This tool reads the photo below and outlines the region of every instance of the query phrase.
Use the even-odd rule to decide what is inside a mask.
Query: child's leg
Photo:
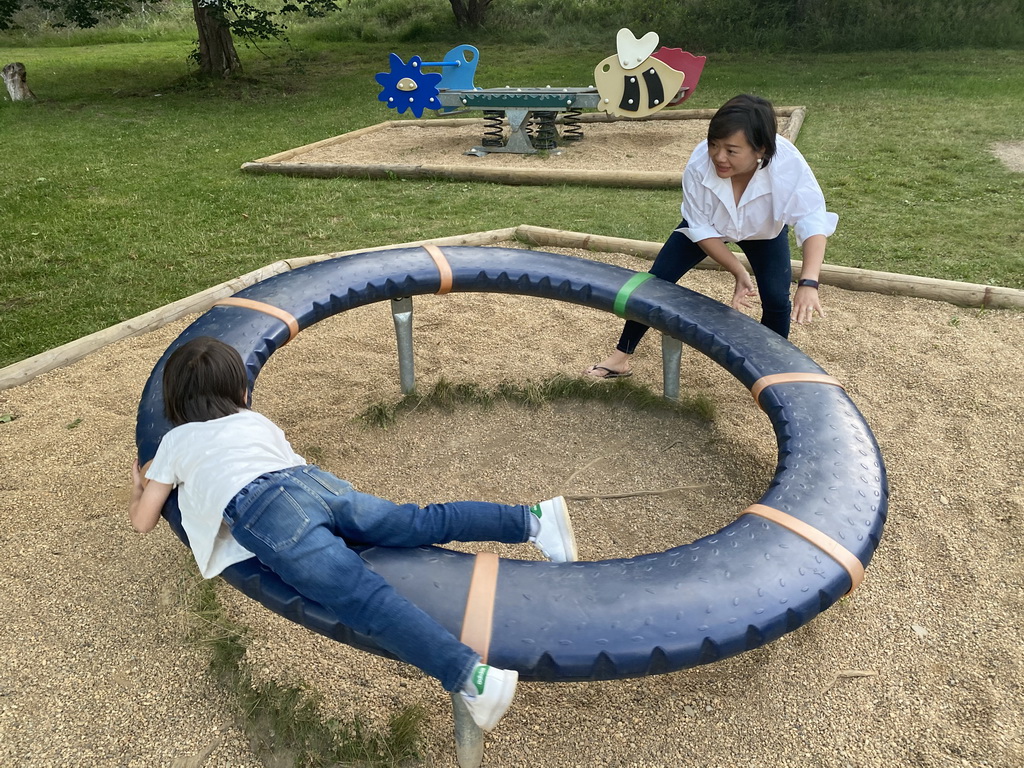
[[[507,543],[521,543],[527,541],[530,532],[529,509],[522,505],[507,505],[488,502],[464,501],[418,506],[414,504],[397,504],[388,500],[354,490],[349,483],[316,467],[308,466],[295,473],[294,478],[311,492],[323,499],[333,513],[333,530],[351,543],[398,547],[410,547],[459,541],[493,541]]]
[[[225,515],[234,538],[300,594],[323,605],[341,622],[355,631],[367,636],[402,660],[438,679],[446,690],[457,691],[464,685],[479,656],[462,643],[430,616],[400,595],[380,576],[371,570],[331,529],[333,521],[320,496],[305,490],[306,479],[299,483],[284,473],[277,473],[272,480],[254,488]]]

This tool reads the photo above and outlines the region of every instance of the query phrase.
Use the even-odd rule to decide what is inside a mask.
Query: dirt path
[[[1024,399],[1018,381],[1024,365],[1024,315],[823,288],[829,319],[795,331],[792,340],[844,383],[882,445],[892,486],[890,523],[862,588],[807,626],[762,649],[709,666],[646,679],[589,684],[523,684],[513,709],[487,743],[486,764],[506,766],[1010,766],[1024,764],[1021,540],[1024,527]],[[1,393],[0,451],[0,764],[23,766],[258,766],[221,692],[204,676],[205,654],[186,640],[181,597],[196,577],[187,553],[164,525],[148,537],[131,533],[125,518],[136,403],[150,368],[185,323],[119,343],[13,390]],[[774,469],[774,436],[744,388],[696,352],[685,354],[682,389],[711,396],[719,411],[713,424],[581,404],[415,412],[384,432],[353,421],[368,404],[399,398],[393,327],[386,307],[375,304],[323,322],[274,355],[261,376],[253,404],[283,425],[298,450],[370,492],[420,502],[448,497],[530,500],[556,493],[606,493],[702,483],[703,490],[623,500],[572,503],[584,559],[599,559],[658,551],[714,531],[759,497]],[[417,368],[422,388],[443,377],[485,386],[578,371],[601,356],[618,335],[617,319],[585,308],[518,297],[459,294],[416,299]],[[407,704],[421,704],[430,714],[421,742],[424,766],[455,766],[448,700],[438,686],[411,668],[342,647],[278,618],[222,584],[219,590],[231,614],[251,628],[248,662],[257,677],[307,686],[323,695],[325,716],[358,716],[378,724]],[[636,381],[660,387],[659,344],[648,339],[638,355]],[[698,271],[685,284],[720,299],[730,291],[723,275]],[[641,270],[644,263],[626,256],[588,255]],[[497,547],[502,554],[529,557],[521,548]]]

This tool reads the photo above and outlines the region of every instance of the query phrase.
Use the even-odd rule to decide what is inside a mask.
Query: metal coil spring
[[[582,114],[582,110],[573,108],[565,111],[562,120],[562,130],[561,137],[564,142],[576,142],[580,141],[584,138],[583,127],[580,118]]]
[[[482,142],[482,146],[489,147],[499,147],[504,145],[504,133],[503,128],[504,112],[500,110],[483,110],[484,128],[484,133]]]
[[[556,113],[552,111],[536,111],[531,113],[530,127],[532,144],[536,150],[548,150],[556,148],[558,135],[555,123]]]

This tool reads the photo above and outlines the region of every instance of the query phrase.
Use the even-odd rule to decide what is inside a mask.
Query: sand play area
[[[890,766],[1007,768],[1024,764],[1024,687],[1022,537],[1024,533],[1024,394],[1024,313],[970,309],[933,301],[825,287],[821,290],[828,317],[793,332],[792,341],[843,383],[873,429],[886,460],[891,486],[890,519],[863,586],[809,624],[763,648],[704,667],[648,678],[585,684],[524,683],[509,714],[487,741],[484,766],[710,766],[717,768]],[[206,673],[207,651],[190,640],[186,598],[198,579],[189,554],[164,524],[146,537],[130,531],[126,516],[137,399],[154,363],[190,319],[108,346],[0,394],[0,735],[0,764],[12,766],[153,766],[243,768],[282,764],[257,758],[230,699]],[[253,406],[281,424],[299,452],[366,490],[402,501],[424,502],[455,498],[531,501],[560,493],[581,498],[570,501],[584,560],[608,559],[664,550],[716,531],[761,496],[774,471],[776,443],[769,424],[743,387],[701,355],[684,349],[681,391],[710,397],[717,411],[711,420],[584,402],[415,410],[385,431],[356,418],[370,405],[400,399],[393,325],[387,306],[373,305],[344,313],[305,331],[270,359],[257,383]],[[455,294],[415,299],[417,383],[426,390],[442,377],[483,387],[576,374],[611,348],[620,327],[616,317],[575,305],[504,295]],[[422,766],[456,766],[449,701],[438,685],[412,668],[339,645],[279,618],[221,582],[217,589],[229,615],[249,628],[246,661],[256,679],[301,686],[319,695],[323,717],[360,718],[374,728],[408,705],[420,705],[428,713],[420,744]],[[660,345],[650,337],[637,355],[633,382],[661,391]],[[721,300],[730,295],[730,281],[718,272],[696,270],[683,284]],[[633,256],[572,251],[576,255],[644,271],[647,263]],[[529,547],[495,546],[502,556],[535,558]]]
[[[582,141],[571,142],[564,139],[568,132],[560,122],[556,149],[530,154],[491,152],[479,157],[469,151],[481,146],[487,125],[480,117],[446,117],[426,119],[392,119],[354,131],[281,152],[242,165],[242,170],[253,173],[276,173],[327,178],[336,177],[395,179],[441,178],[509,184],[551,184],[678,189],[681,170],[694,147],[705,138],[713,109],[667,109],[643,120],[614,119],[603,113],[584,113],[581,117]],[[795,142],[806,115],[806,107],[776,107],[779,134]],[[510,128],[505,121],[501,140],[509,142]]]

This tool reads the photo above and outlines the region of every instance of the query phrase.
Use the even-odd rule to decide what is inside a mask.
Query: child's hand
[[[145,476],[144,471],[136,458],[132,466],[132,491],[129,506],[129,520],[133,528],[140,533],[148,532],[154,528],[159,521],[163,506],[173,489],[172,485],[149,480]]]
[[[146,485],[146,481],[142,473],[138,459],[136,458],[133,463],[132,468],[132,476],[133,490],[136,495],[141,495]]]

